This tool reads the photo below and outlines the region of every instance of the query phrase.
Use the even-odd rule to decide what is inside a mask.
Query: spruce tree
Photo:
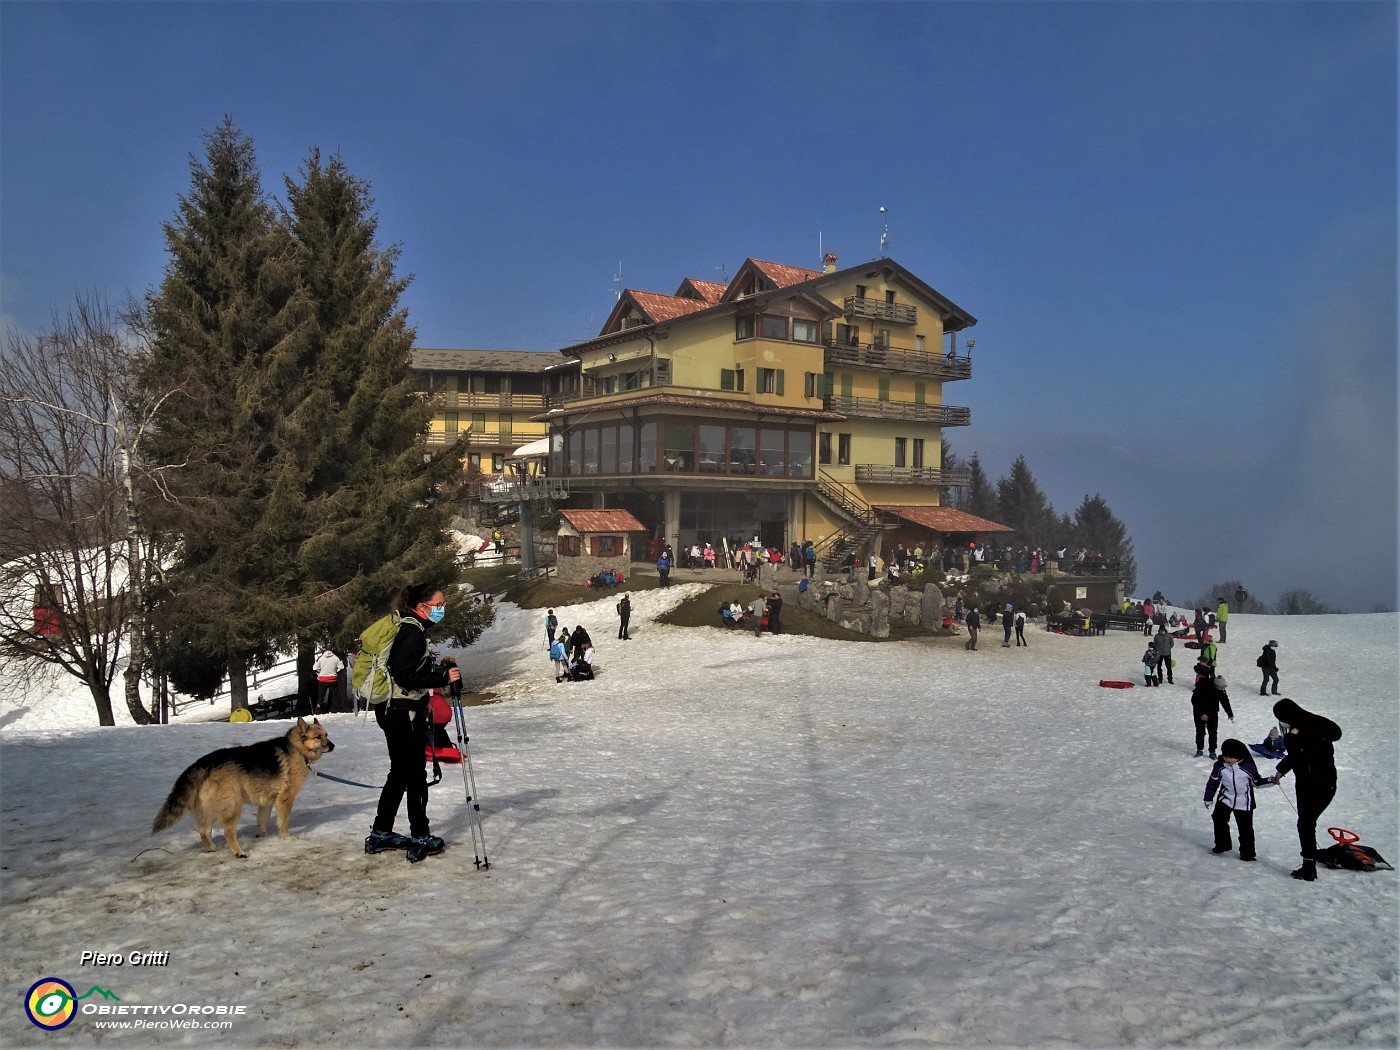
[[[978,453],[974,452],[968,465],[970,474],[966,497],[965,512],[990,521],[998,521],[999,509],[997,503],[997,495],[981,465]]]
[[[304,349],[302,398],[289,421],[299,436],[303,535],[287,568],[297,597],[297,641],[304,665],[317,642],[350,643],[407,581],[432,580],[445,588],[457,579],[456,553],[446,536],[452,507],[443,494],[444,483],[459,472],[460,458],[455,448],[425,462],[425,434],[433,406],[416,391],[410,369],[414,331],[399,300],[409,281],[395,275],[399,248],[376,246],[377,221],[368,185],[351,174],[338,155],[324,161],[314,148],[300,170],[300,181],[286,178],[287,225],[298,245],[301,283],[314,304],[315,321]],[[490,607],[449,603],[449,626],[460,645],[473,640],[490,621]]]
[[[157,463],[181,465],[164,473],[165,499],[152,523],[178,539],[176,562],[168,570],[159,611],[164,653],[181,652],[184,662],[227,665],[234,708],[247,706],[246,673],[292,635],[297,625],[287,583],[300,513],[302,437],[291,423],[302,394],[307,334],[314,317],[301,286],[296,246],[263,194],[252,142],[227,119],[206,137],[204,158],[190,157],[191,188],[164,229],[170,258],[161,284],[146,300],[152,340],[142,379],[148,393],[161,404],[146,451]]]
[[[1129,594],[1137,587],[1137,570],[1132,541],[1125,526],[1113,513],[1104,499],[1096,493],[1093,497],[1086,495],[1074,514],[1074,530],[1072,543],[1093,552],[1102,552],[1106,557],[1119,559],[1120,571]]]
[[[965,465],[956,453],[947,437],[943,436],[941,440],[941,468],[944,474],[964,469]],[[967,493],[967,485],[950,485],[945,489],[945,493],[940,500],[941,504],[960,510],[966,511]]]
[[[1048,546],[1054,537],[1056,518],[1049,501],[1035,480],[1023,456],[1018,456],[1007,476],[999,480],[997,486],[997,501],[1002,523],[1014,529],[1019,543],[1031,546]]]

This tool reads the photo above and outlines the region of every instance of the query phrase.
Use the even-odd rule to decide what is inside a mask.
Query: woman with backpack
[[[375,707],[375,719],[384,734],[391,766],[382,790],[372,830],[364,842],[367,854],[389,849],[406,849],[411,862],[445,849],[445,841],[431,834],[426,808],[428,792],[424,759],[424,743],[429,730],[426,710],[430,690],[460,682],[460,672],[454,663],[434,660],[428,648],[426,634],[429,626],[442,621],[445,611],[445,596],[435,584],[412,584],[402,589],[394,602],[400,622],[389,651],[387,670],[394,687],[389,698]],[[410,835],[405,837],[393,830],[397,812],[406,795]]]

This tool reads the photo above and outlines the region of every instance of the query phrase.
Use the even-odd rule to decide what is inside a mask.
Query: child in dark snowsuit
[[[1144,653],[1142,659],[1145,685],[1150,686],[1158,685],[1157,671],[1160,658],[1156,648],[1149,644]]]
[[[1252,817],[1255,806],[1254,786],[1272,782],[1260,775],[1246,747],[1241,741],[1231,738],[1222,742],[1219,758],[1213,767],[1205,787],[1204,805],[1210,811],[1213,805],[1214,845],[1212,853],[1218,854],[1228,852],[1233,848],[1229,828],[1230,815],[1234,815],[1239,834],[1240,858],[1243,862],[1256,860]]]
[[[1202,677],[1193,690],[1191,699],[1195,729],[1196,757],[1203,756],[1203,747],[1208,734],[1211,758],[1216,758],[1216,742],[1219,711],[1222,706],[1228,718],[1233,721],[1233,713],[1226,690],[1227,683],[1223,675],[1212,678]]]

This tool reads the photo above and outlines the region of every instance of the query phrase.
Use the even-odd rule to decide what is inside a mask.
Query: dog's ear
[[[303,717],[298,716],[296,727],[297,729],[304,730],[308,728],[306,723]]]

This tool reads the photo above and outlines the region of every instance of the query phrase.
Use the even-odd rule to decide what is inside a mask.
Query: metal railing
[[[898,467],[876,464],[857,464],[855,468],[855,480],[859,482],[913,485],[928,485],[938,487],[947,487],[969,485],[971,478],[970,470],[959,469],[953,470],[923,467]]]
[[[477,496],[483,503],[518,503],[543,500],[566,500],[569,495],[568,484],[562,479],[542,477],[523,480],[509,477],[497,479],[483,483]]]
[[[827,367],[842,365],[879,370],[929,375],[947,381],[971,379],[971,362],[969,357],[951,357],[940,354],[883,344],[852,344],[828,343],[825,347],[825,363]]]
[[[964,426],[970,424],[970,409],[956,406],[920,404],[900,401],[890,401],[864,397],[851,397],[834,395],[824,398],[824,406],[829,410],[856,417],[906,420],[942,426]]]

